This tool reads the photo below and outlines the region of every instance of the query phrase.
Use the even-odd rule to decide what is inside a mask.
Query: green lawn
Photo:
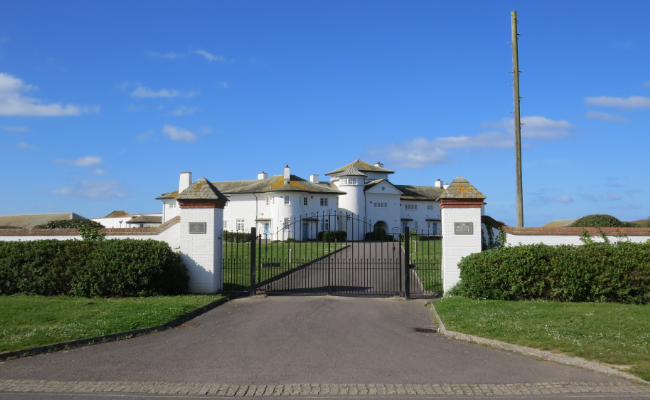
[[[258,258],[257,281],[261,282],[268,279],[317,259],[346,246],[346,244],[321,242],[276,242],[262,243],[261,246],[256,246],[256,260]],[[224,243],[224,291],[237,291],[246,290],[250,285],[250,243]]]
[[[138,297],[116,299],[92,298],[84,298],[65,296],[48,297],[42,296],[12,295],[14,296],[0,296],[0,352],[11,351],[116,333],[160,325],[219,299],[221,295],[190,295],[151,297],[146,298]]]
[[[450,330],[525,346],[557,352],[614,365],[623,366],[623,370],[650,381],[650,305],[632,305],[613,303],[567,303],[536,301],[516,301],[476,300],[459,297],[451,297],[435,301],[435,307],[446,327]]]
[[[426,291],[433,292],[442,292],[441,262],[442,256],[442,240],[428,241],[420,241],[412,240],[410,243],[410,264],[415,265],[415,269]]]

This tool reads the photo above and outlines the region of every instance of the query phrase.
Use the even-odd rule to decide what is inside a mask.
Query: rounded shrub
[[[48,240],[25,242],[0,242],[0,295],[19,293],[45,295],[54,295],[67,294],[77,296],[123,297],[182,294],[187,290],[189,279],[185,265],[181,261],[180,254],[175,252],[164,242],[152,240],[121,239],[121,240],[87,241],[68,240],[64,241]]]
[[[594,227],[598,228],[603,227],[638,227],[639,225],[634,223],[624,222],[613,216],[605,214],[592,214],[580,218],[573,222],[570,226],[573,227]]]
[[[35,226],[34,229],[68,229],[91,228],[104,228],[104,226],[98,222],[83,218],[75,218],[77,219],[63,220],[59,220],[51,221],[46,224],[40,225]]]
[[[616,244],[596,243],[579,246],[564,245],[552,246],[541,244],[516,246],[490,250],[464,257],[459,264],[461,280],[463,284],[459,289],[466,297],[505,300],[519,300],[542,299],[560,301],[586,302],[601,301],[643,304],[650,303],[650,243],[621,242]]]

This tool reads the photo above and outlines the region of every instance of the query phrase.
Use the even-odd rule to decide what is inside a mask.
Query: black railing
[[[441,269],[441,236],[423,232],[402,234],[399,228],[386,232],[351,214],[327,213],[302,217],[283,223],[279,229],[271,230],[268,226],[249,231],[223,232],[223,275],[225,292],[239,292],[281,294],[398,295],[405,296],[434,295],[442,292]],[[407,253],[410,258],[407,269]]]

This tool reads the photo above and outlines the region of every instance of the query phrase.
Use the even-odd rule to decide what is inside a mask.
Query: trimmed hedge
[[[121,240],[89,241],[65,240],[67,241],[45,240],[22,242],[0,242],[0,294],[5,295],[19,293],[41,295],[58,295],[118,297],[183,294],[187,289],[189,278],[186,267],[182,262],[179,253],[175,253],[166,242],[151,240],[121,239]]]
[[[640,225],[635,223],[621,221],[617,218],[613,216],[605,214],[594,214],[582,217],[573,222],[570,226],[573,227],[640,227]]]
[[[347,232],[343,231],[320,231],[317,235],[317,240],[327,242],[331,242],[340,241],[338,242],[346,241],[347,237]]]
[[[251,234],[247,232],[233,232],[225,230],[223,232],[223,239],[225,242],[232,243],[245,243],[250,242],[251,238]]]
[[[639,243],[623,242],[612,244],[598,242],[579,246],[564,245],[552,246],[541,244],[516,246],[484,251],[463,258],[459,264],[461,283],[451,293],[479,299],[514,300],[541,299],[559,301],[584,302],[613,302],[643,304],[650,303],[650,243]]]
[[[381,227],[375,227],[373,231],[371,232],[366,233],[364,239],[368,241],[394,241],[394,236],[386,233],[385,229]]]
[[[89,228],[104,228],[103,224],[87,219],[74,218],[76,219],[64,220],[59,220],[51,221],[46,224],[34,226],[34,229],[70,229]]]

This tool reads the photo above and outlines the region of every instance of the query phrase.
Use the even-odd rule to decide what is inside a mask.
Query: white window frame
[[[323,206],[328,206],[328,198],[326,197],[324,198],[320,198],[320,205]]]
[[[284,204],[286,205],[290,205],[290,196],[284,196]]]
[[[433,210],[433,208],[434,210],[433,205],[427,205],[427,210]]]
[[[245,221],[244,219],[236,219],[236,231],[244,231]]]
[[[226,229],[228,228],[228,220],[224,220],[223,225],[224,225],[223,228]]]
[[[265,204],[266,206],[270,205],[270,198],[267,196],[265,200]]]
[[[290,226],[291,222],[290,223],[290,218],[284,218],[283,227],[284,230],[290,230]]]
[[[328,231],[330,230],[329,223],[329,219],[323,218],[321,221],[321,231]]]
[[[303,200],[303,205],[306,206],[308,205],[308,197],[304,197]]]
[[[417,210],[417,204],[405,204],[405,210]]]

